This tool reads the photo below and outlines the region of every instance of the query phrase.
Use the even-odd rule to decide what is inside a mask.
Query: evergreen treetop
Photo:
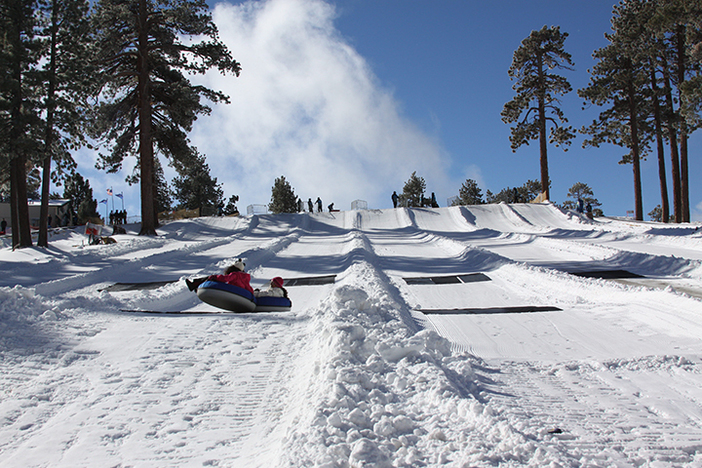
[[[275,179],[272,189],[271,201],[268,206],[269,211],[276,214],[281,213],[297,213],[297,198],[291,185],[285,178],[285,175]]]

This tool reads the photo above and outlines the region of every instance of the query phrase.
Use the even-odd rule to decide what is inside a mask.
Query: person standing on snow
[[[192,280],[188,279],[185,280],[187,286],[190,291],[196,291],[200,285],[206,281],[214,281],[228,284],[239,287],[253,293],[255,292],[250,285],[250,275],[244,272],[245,264],[240,257],[234,264],[225,269],[223,275],[211,275],[207,277],[196,278]]]
[[[284,281],[281,277],[275,277],[270,282],[267,289],[260,290],[255,288],[254,295],[257,297],[281,297],[288,298],[288,294],[287,290],[283,287]]]
[[[391,197],[392,199],[394,209],[395,208],[397,208],[398,198],[399,198],[396,192],[397,191],[393,191],[393,193]]]
[[[314,211],[313,208],[313,201],[312,203],[311,198],[308,198],[308,202],[309,213],[312,213]]]
[[[316,201],[316,203],[318,207],[318,212],[322,212],[323,210],[322,205],[322,201],[320,197],[318,197]]]

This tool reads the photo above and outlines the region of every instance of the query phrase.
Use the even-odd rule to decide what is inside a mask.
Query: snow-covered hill
[[[166,224],[152,239],[135,236],[136,226],[111,245],[87,246],[81,232],[55,232],[49,249],[0,250],[3,273],[0,288],[0,467],[160,466],[281,467],[540,466],[702,466],[702,233],[697,225],[667,225],[608,219],[590,221],[547,205],[500,205],[433,209],[372,210],[310,214],[197,219]],[[244,257],[255,288],[277,275],[286,279],[332,277],[334,282],[289,286],[293,311],[253,314],[146,314],[123,310],[217,312],[188,291],[182,278],[217,273],[238,257]]]

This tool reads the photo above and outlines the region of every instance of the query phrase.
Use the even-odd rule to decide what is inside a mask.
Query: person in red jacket
[[[250,275],[244,272],[245,264],[242,259],[238,259],[234,264],[225,269],[224,273],[220,275],[211,275],[207,277],[196,278],[191,280],[187,278],[185,281],[187,286],[190,291],[196,291],[199,286],[206,281],[214,281],[228,284],[242,288],[252,293],[253,295],[254,292],[250,284]]]

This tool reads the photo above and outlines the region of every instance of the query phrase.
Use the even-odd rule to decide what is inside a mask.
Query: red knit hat
[[[282,288],[284,283],[284,280],[280,277],[275,277],[271,280],[271,284],[276,287]]]

